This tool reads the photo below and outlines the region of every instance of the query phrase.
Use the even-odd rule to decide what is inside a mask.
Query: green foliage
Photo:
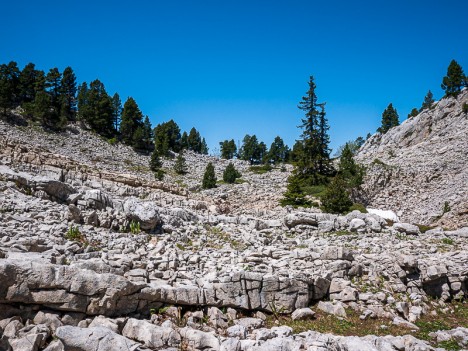
[[[135,147],[139,149],[144,147],[144,146],[147,141],[141,140],[144,136],[143,123],[143,115],[136,102],[132,97],[129,97],[125,103],[123,109],[121,116],[120,129],[121,138],[123,142],[127,144]],[[114,103],[112,103],[112,123],[115,124],[115,116]]]
[[[132,220],[129,224],[129,227],[130,233],[135,234],[139,234],[141,231],[140,227],[140,223],[137,221]]]
[[[413,108],[409,114],[408,113],[408,118],[414,117],[418,115],[419,113],[418,109],[417,108]]]
[[[189,133],[187,139],[187,149],[193,151],[197,153],[201,153],[202,149],[202,139],[200,133],[194,128],[192,128]]]
[[[288,183],[286,192],[283,194],[283,198],[279,201],[281,206],[285,206],[289,205],[295,207],[310,207],[311,203],[306,197],[301,187],[300,179],[295,175],[293,175],[288,178]]]
[[[226,159],[231,159],[235,157],[237,152],[237,147],[233,139],[229,140],[223,140],[225,141],[218,143],[220,144],[220,148],[221,158]]]
[[[364,205],[363,205],[359,203],[355,203],[349,208],[349,212],[353,212],[351,211],[357,210],[362,213],[368,213],[368,212]]]
[[[327,176],[333,172],[333,168],[330,161],[329,137],[328,133],[329,127],[324,107],[326,103],[317,103],[317,97],[315,92],[316,86],[314,82],[314,78],[311,76],[308,83],[309,89],[299,104],[299,109],[303,110],[305,114],[301,125],[302,131],[300,144],[295,144],[296,150],[293,149],[294,155],[296,159],[296,174],[303,178],[308,178],[315,186],[323,180],[323,176]]]
[[[283,140],[280,136],[276,136],[273,142],[270,147],[269,151],[266,155],[266,163],[276,164],[281,162],[282,163],[286,162],[289,158],[289,155],[290,151],[288,146],[284,144]]]
[[[441,240],[443,244],[450,245],[454,245],[454,240],[450,238],[444,238]]]
[[[448,351],[457,351],[462,350],[462,348],[455,339],[450,339],[448,340],[439,342],[437,345],[437,347],[445,349]]]
[[[180,152],[180,138],[181,140],[180,130],[179,126],[172,120],[170,121],[158,124],[154,130],[154,139],[155,149],[160,156],[169,156],[169,151]]]
[[[120,97],[118,93],[115,93],[112,98],[112,114],[113,124],[114,128],[116,131],[120,129],[120,125],[122,110],[122,105]]]
[[[209,148],[208,148],[205,138],[202,138],[202,144],[201,148],[200,153],[204,155],[208,155]]]
[[[253,166],[249,167],[249,171],[256,174],[264,174],[271,171],[272,170],[272,166],[269,164],[265,164],[263,165],[257,166]]]
[[[331,182],[328,187],[325,193],[322,197],[322,205],[325,212],[332,213],[344,213],[348,212],[353,203],[350,199],[350,194],[348,190],[348,184],[345,179],[343,179],[341,175],[337,175]]]
[[[82,241],[83,237],[83,236],[77,227],[73,226],[70,226],[66,234],[65,233],[65,237],[67,240],[78,241]]]
[[[178,174],[182,175],[187,173],[187,169],[186,160],[184,156],[183,155],[183,151],[181,151],[177,157],[174,166],[174,171]]]
[[[87,125],[93,130],[97,132],[98,134],[106,136],[114,136],[115,132],[113,124],[113,111],[112,100],[106,91],[103,83],[98,80],[95,80],[90,83],[89,88],[85,82],[78,88],[78,119]]]
[[[77,88],[76,81],[76,77],[71,67],[66,67],[63,73],[61,81],[61,109],[60,113],[62,117],[67,120],[75,120],[77,106],[76,99]]]
[[[449,65],[447,71],[447,75],[443,77],[443,80],[441,86],[445,92],[445,96],[457,96],[460,92],[463,87],[468,87],[468,80],[463,71],[462,67],[454,60],[452,60]]]
[[[335,153],[336,158],[337,157],[340,157],[342,154],[345,147],[347,146],[350,148],[353,155],[356,155],[359,150],[364,143],[365,143],[365,139],[362,137],[358,137],[353,141],[349,141],[343,145],[340,146]]]
[[[355,163],[352,150],[350,146],[346,144],[343,150],[340,158],[339,167],[339,173],[344,181],[347,183],[347,188],[349,189],[358,187],[362,184],[364,175],[364,168],[361,166]]]
[[[216,187],[216,183],[217,181],[213,164],[210,161],[206,167],[202,183],[202,188],[205,189],[215,188]]]
[[[384,111],[382,115],[382,119],[381,126],[377,130],[379,133],[384,134],[393,127],[398,126],[399,124],[399,117],[397,111],[393,106],[391,102],[386,109]]]
[[[235,183],[236,179],[241,177],[241,175],[235,168],[233,163],[231,161],[226,168],[223,173],[223,181],[230,184]]]
[[[462,107],[462,109],[463,113],[468,114],[468,103],[465,102]]]
[[[154,150],[151,155],[149,166],[150,170],[155,174],[155,178],[159,180],[162,180],[164,176],[164,173],[162,169],[162,163],[156,150]]]
[[[263,159],[266,154],[266,145],[262,142],[259,143],[255,134],[251,136],[247,134],[243,139],[243,143],[239,151],[238,156],[241,160],[249,161],[251,165],[263,163]]]
[[[433,97],[433,93],[429,90],[425,97],[421,107],[419,111],[420,112],[426,109],[430,109],[432,108],[435,101],[434,101]]]
[[[16,107],[19,99],[20,90],[19,89],[19,70],[16,62],[12,61],[9,63],[0,65],[0,108],[2,108],[4,113],[6,114],[7,109]]]
[[[443,214],[447,213],[451,211],[451,208],[448,201],[445,201],[444,204],[443,210]]]

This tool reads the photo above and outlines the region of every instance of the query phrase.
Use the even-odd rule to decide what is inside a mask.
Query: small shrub
[[[465,102],[462,107],[462,109],[463,113],[468,114],[468,103]]]
[[[107,140],[110,145],[115,145],[118,141],[119,140],[115,137],[111,138]]]
[[[449,238],[444,238],[441,240],[443,244],[450,245],[454,245],[454,243],[453,239]]]
[[[210,162],[206,167],[202,183],[202,188],[204,189],[208,189],[215,188],[216,186],[216,177],[214,167],[212,163]]]
[[[350,195],[347,189],[347,185],[345,181],[340,176],[336,176],[330,184],[327,189],[325,193],[322,197],[322,205],[325,212],[332,213],[338,213],[340,214],[348,212],[350,208],[353,204],[350,199]]]
[[[353,212],[351,211],[357,210],[362,213],[368,213],[368,212],[364,205],[363,205],[359,203],[355,203],[349,208],[349,212]]]
[[[421,233],[423,233],[427,232],[427,231],[432,229],[432,227],[430,226],[417,224],[418,227]]]
[[[230,184],[235,183],[236,179],[241,177],[241,175],[235,168],[232,162],[230,162],[226,168],[223,173],[223,181]]]
[[[129,225],[130,233],[135,234],[139,234],[141,231],[140,227],[140,223],[136,221],[132,220]]]
[[[176,159],[176,161],[174,165],[174,170],[177,174],[182,175],[187,173],[187,169],[186,160],[184,156],[183,157],[183,152],[180,152]]]
[[[154,175],[157,180],[162,181],[165,175],[165,173],[162,169],[158,169],[158,170],[154,172]]]
[[[65,238],[68,240],[77,241],[81,241],[83,240],[83,236],[77,227],[73,226],[71,226],[68,230],[66,234],[65,233]]]
[[[286,172],[287,170],[285,166],[283,164],[280,169],[281,172]]]
[[[447,213],[451,211],[451,208],[447,200],[446,202],[445,200],[443,210],[443,214]]]
[[[248,169],[252,172],[256,174],[264,174],[271,171],[272,170],[272,166],[270,164],[266,164],[264,165],[256,166],[252,166]]]

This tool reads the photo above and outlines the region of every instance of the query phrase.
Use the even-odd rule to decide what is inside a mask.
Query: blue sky
[[[331,146],[335,149],[348,140],[374,132],[379,125],[382,112],[391,101],[397,109],[402,121],[413,107],[419,107],[428,89],[432,90],[437,100],[442,94],[440,84],[450,60],[454,58],[468,71],[468,34],[464,22],[468,8],[467,0],[439,1],[301,1],[295,0],[175,1],[19,1],[2,3],[0,62],[17,61],[21,68],[30,61],[45,70],[55,66],[62,70],[69,65],[74,69],[80,82],[98,78],[103,81],[109,93],[118,92],[124,101],[129,96],[134,97],[144,114],[149,115],[153,125],[172,118],[186,131],[195,126],[207,140],[211,151],[225,138],[241,140],[246,133],[255,134],[269,145],[278,134],[291,146],[300,133],[297,128],[303,115],[296,105],[306,90],[309,75],[315,75],[319,100],[327,102],[326,109],[330,124]]]

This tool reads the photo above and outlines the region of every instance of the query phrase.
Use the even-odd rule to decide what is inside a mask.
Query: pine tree
[[[57,116],[54,110],[51,106],[51,100],[50,96],[47,92],[43,91],[38,91],[35,97],[34,106],[34,114],[36,118],[40,121],[43,126],[53,129],[57,127]]]
[[[76,77],[71,67],[66,67],[63,73],[61,81],[61,116],[69,120],[75,120],[76,112],[76,96],[77,90],[76,81]]]
[[[174,165],[174,170],[177,174],[182,175],[187,173],[187,166],[185,157],[183,155],[183,151],[181,151],[178,155],[176,159],[176,161]]]
[[[346,182],[348,190],[359,187],[363,181],[364,171],[363,167],[355,163],[353,156],[354,154],[350,143],[346,143],[341,154],[339,165],[339,171],[338,173],[345,182]]]
[[[154,140],[155,148],[160,156],[168,156],[171,150],[175,152],[179,152],[181,147],[180,138],[181,140],[180,130],[179,126],[172,120],[159,124],[158,124],[154,130]]]
[[[208,155],[209,149],[206,142],[205,138],[202,138],[201,147],[200,153],[203,155]]]
[[[251,165],[260,163],[262,160],[262,155],[265,151],[263,148],[263,146],[267,147],[264,144],[261,146],[258,141],[256,135],[251,136],[247,134],[244,138],[242,147],[240,148],[238,157],[242,160],[249,161]]]
[[[208,189],[215,188],[216,186],[216,181],[217,181],[213,164],[210,161],[206,167],[205,172],[203,177],[202,186],[203,189]]]
[[[283,198],[279,201],[281,206],[285,206],[289,205],[295,207],[307,207],[311,205],[310,201],[306,197],[304,193],[301,188],[299,178],[295,175],[293,175],[288,178],[288,183],[286,192],[283,194]]]
[[[301,127],[303,131],[301,136],[302,140],[302,150],[297,163],[296,174],[303,178],[308,179],[311,184],[318,184],[322,182],[324,177],[332,171],[329,156],[330,151],[328,147],[329,142],[328,129],[329,129],[324,107],[325,103],[317,104],[317,97],[315,91],[316,87],[314,79],[311,75],[309,82],[309,89],[303,98],[298,107],[305,112],[305,118],[303,118]]]
[[[270,148],[266,157],[266,162],[276,164],[282,162],[286,162],[289,156],[289,149],[287,145],[285,145],[283,140],[280,136],[276,136],[274,140],[270,147]]]
[[[131,146],[135,146],[136,139],[134,138],[134,134],[139,127],[143,128],[143,115],[138,106],[135,100],[130,96],[125,103],[121,117],[120,130],[121,137],[123,142]]]
[[[183,149],[188,149],[188,135],[186,131],[184,131],[181,137],[180,142],[180,148]]]
[[[89,111],[88,98],[88,86],[86,82],[84,82],[78,87],[77,100],[77,106],[78,110],[77,114],[78,120],[79,120],[84,123],[85,123],[91,113],[91,111]]]
[[[149,151],[152,147],[154,135],[153,136],[153,131],[151,123],[148,116],[146,114],[143,124],[143,138],[145,145],[145,149]]]
[[[230,162],[223,172],[223,181],[230,184],[235,183],[236,179],[241,177],[241,175],[236,169],[233,163],[231,162]]]
[[[435,101],[434,101],[432,92],[429,90],[425,97],[421,107],[419,111],[420,112],[426,109],[431,109]]]
[[[112,113],[114,129],[117,131],[119,130],[121,118],[122,110],[122,105],[120,97],[118,93],[115,93],[112,98],[112,107],[113,111]]]
[[[463,71],[462,67],[454,60],[452,60],[449,65],[447,72],[447,76],[443,77],[443,81],[441,85],[442,88],[445,92],[445,96],[457,96],[460,92],[463,87],[468,87],[468,80]]]
[[[45,87],[50,97],[51,106],[55,109],[57,114],[61,113],[60,112],[61,104],[61,98],[62,86],[61,84],[62,80],[62,76],[58,69],[59,68],[51,68],[47,74],[46,77]]]
[[[418,109],[417,108],[413,108],[409,114],[408,113],[408,118],[414,117],[418,115],[419,113]]]
[[[192,128],[189,133],[188,136],[187,141],[188,145],[188,149],[193,151],[197,153],[201,153],[202,142],[200,134],[195,128]]]
[[[399,124],[399,118],[398,114],[396,110],[393,106],[391,102],[386,109],[384,111],[382,115],[382,125],[377,130],[379,133],[384,134],[393,127],[398,126]]]
[[[348,185],[341,175],[334,176],[334,178],[326,189],[325,193],[321,199],[323,208],[325,212],[330,213],[345,213],[349,210],[353,203],[350,199],[350,194],[347,189]]]
[[[218,143],[220,144],[220,148],[221,158],[226,159],[230,159],[234,158],[237,152],[237,147],[233,139],[229,140],[223,140],[225,141]]]
[[[162,163],[156,150],[154,150],[151,155],[149,166],[151,171],[154,173],[156,179],[161,180],[162,180],[164,176],[164,172],[162,169]]]
[[[34,101],[36,93],[36,81],[38,77],[38,72],[35,68],[35,65],[32,63],[28,63],[21,72],[19,76],[19,81],[20,99],[22,105],[30,103]]]
[[[6,115],[7,109],[14,108],[19,104],[20,99],[19,76],[19,70],[16,62],[12,61],[9,63],[0,65],[0,107]]]

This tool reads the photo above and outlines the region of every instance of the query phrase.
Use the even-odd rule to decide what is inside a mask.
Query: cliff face
[[[368,169],[363,188],[359,195],[361,201],[370,207],[392,210],[400,214],[400,220],[429,225],[439,225],[450,228],[468,227],[468,114],[463,112],[463,105],[468,102],[468,90],[466,89],[456,98],[446,98],[434,104],[432,109],[424,110],[418,115],[405,121],[399,126],[393,128],[384,135],[375,134],[363,146],[357,156],[357,160],[367,165]]]

